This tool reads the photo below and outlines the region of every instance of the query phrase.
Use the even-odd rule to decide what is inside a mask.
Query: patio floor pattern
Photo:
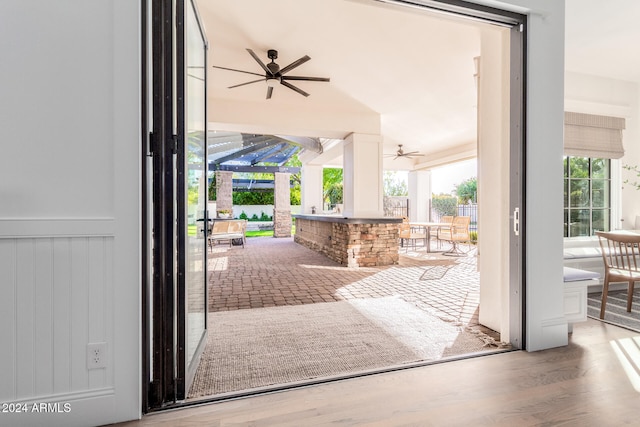
[[[244,248],[238,246],[216,245],[209,252],[208,265],[209,275],[209,311],[219,311],[339,301],[363,298],[375,298],[397,296],[446,321],[461,326],[478,326],[479,283],[474,247],[469,250],[468,256],[459,258],[447,257],[437,252],[427,253],[423,247],[400,249],[400,260],[398,265],[381,267],[349,268],[341,265],[316,252],[295,243],[292,238],[249,238]]]

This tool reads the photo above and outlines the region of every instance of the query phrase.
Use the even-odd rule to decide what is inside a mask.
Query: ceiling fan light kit
[[[247,48],[248,52],[261,67],[264,72],[264,74],[218,66],[212,66],[215,68],[259,76],[262,78],[235,85],[229,87],[229,89],[238,87],[262,81],[266,81],[267,89],[266,99],[271,99],[274,88],[278,83],[306,97],[310,94],[288,82],[291,81],[308,81],[329,82],[330,78],[303,76],[289,76],[284,74],[312,59],[306,55],[302,57],[281,69],[279,65],[274,61],[278,56],[277,50],[269,49],[267,55],[271,62],[265,64],[251,49]]]

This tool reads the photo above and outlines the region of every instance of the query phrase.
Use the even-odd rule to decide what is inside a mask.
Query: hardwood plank
[[[190,426],[194,425],[231,426],[299,426],[303,425],[372,426],[507,426],[570,425],[591,426],[637,424],[640,400],[640,358],[633,346],[640,348],[640,334],[590,319],[586,322],[576,325],[568,346],[531,353],[521,351],[498,354],[336,382],[254,397],[149,415],[138,421],[120,424],[124,426]],[[616,355],[615,346],[627,347],[625,363]],[[631,367],[625,371],[624,363]]]

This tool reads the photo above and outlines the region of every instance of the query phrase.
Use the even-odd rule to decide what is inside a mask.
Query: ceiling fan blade
[[[330,78],[315,77],[295,76],[283,76],[282,79],[288,80],[309,81],[329,82]]]
[[[288,65],[280,70],[280,73],[283,74],[297,67],[310,60],[311,58],[306,55]]]
[[[272,86],[268,86],[267,89],[266,99],[270,99],[272,96],[273,91],[273,87]]]
[[[264,75],[256,73],[246,71],[242,70],[234,69],[225,67],[217,66],[214,65],[211,67],[215,68],[232,71],[244,73],[259,76],[264,76]]]
[[[283,80],[281,80],[281,84],[293,90],[306,97],[310,96],[308,95],[310,94],[293,85]]]
[[[259,64],[266,73],[268,75],[273,75],[266,65],[265,65],[255,53],[254,51],[248,48],[246,49],[249,53]]]
[[[263,78],[261,79],[260,79],[243,83],[228,87],[229,89],[238,87],[254,83],[264,81],[267,79]]]
[[[403,153],[404,156],[412,155],[416,155],[420,152],[416,151],[412,151],[414,152]]]

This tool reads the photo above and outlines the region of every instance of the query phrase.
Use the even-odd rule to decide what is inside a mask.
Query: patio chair
[[[441,226],[436,229],[436,231],[435,238],[437,242],[439,249],[441,246],[441,242],[438,237],[441,231],[446,232],[450,232],[450,226]],[[440,223],[447,224],[451,224],[453,220],[454,216],[450,216],[446,215],[440,218]]]
[[[454,256],[466,256],[466,253],[460,249],[459,244],[470,241],[469,227],[471,218],[468,216],[458,216],[452,219],[451,227],[448,230],[444,229],[438,232],[438,241],[446,241],[452,244],[452,248],[448,251],[443,253],[443,255]]]
[[[640,281],[640,234],[636,234],[620,232],[601,232],[597,231],[596,234],[598,236],[605,269],[600,315],[600,319],[604,318],[605,310],[610,283],[623,282],[628,282],[627,308],[627,312],[631,311],[633,299],[634,285],[636,281]]]
[[[402,247],[405,247],[405,243],[409,244],[414,248],[416,248],[416,241],[420,240],[424,240],[425,248],[427,244],[428,244],[426,230],[418,230],[412,227],[411,226],[407,217],[403,217],[403,221],[400,225],[399,234],[400,241]]]

